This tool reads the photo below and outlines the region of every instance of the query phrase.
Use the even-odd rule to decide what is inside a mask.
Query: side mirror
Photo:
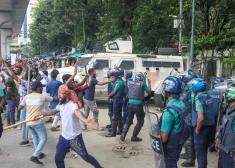
[[[99,63],[98,62],[94,62],[93,65],[94,70],[95,69],[99,69]]]

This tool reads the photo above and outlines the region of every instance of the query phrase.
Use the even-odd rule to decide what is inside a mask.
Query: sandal
[[[74,159],[78,157],[78,155],[73,153],[70,153],[70,152],[66,154],[66,158],[73,158]]]

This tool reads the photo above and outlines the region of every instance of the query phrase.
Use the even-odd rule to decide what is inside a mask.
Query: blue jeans
[[[8,99],[6,100],[8,104],[7,111],[7,123],[15,124],[15,110],[17,102],[16,100],[12,100]]]
[[[82,136],[82,134],[78,135],[78,136],[71,140],[67,140],[62,136],[60,134],[59,140],[57,144],[56,149],[55,161],[57,168],[65,168],[64,159],[66,154],[69,150],[71,148],[87,162],[94,166],[96,168],[101,168],[101,166],[99,163],[93,156],[89,155],[86,149]]]
[[[22,138],[24,142],[27,142],[28,140],[26,136],[26,123],[21,125],[22,133]],[[21,110],[20,115],[20,121],[22,121],[26,120],[26,106]]]
[[[33,156],[34,157],[38,157],[41,153],[41,152],[47,141],[47,134],[46,129],[44,125],[45,124],[38,124],[36,125],[29,125],[28,127],[30,131],[32,134],[33,142],[35,149]],[[40,142],[39,140],[40,138]]]

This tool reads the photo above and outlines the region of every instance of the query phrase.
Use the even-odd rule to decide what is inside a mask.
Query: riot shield
[[[149,135],[150,135],[150,140],[151,146],[153,150],[155,166],[155,168],[165,168],[165,164],[164,155],[163,146],[161,138],[160,130],[160,126],[158,117],[155,113],[149,112],[148,106],[146,105],[145,104],[144,108],[146,115],[147,122]]]

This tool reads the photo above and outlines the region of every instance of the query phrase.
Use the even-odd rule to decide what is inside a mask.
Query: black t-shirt
[[[18,91],[16,87],[15,82],[11,79],[9,79],[6,84],[6,87],[11,89],[17,96],[18,92]],[[7,91],[6,95],[6,99],[10,99],[13,100],[16,98],[14,98],[10,95],[9,95]]]

